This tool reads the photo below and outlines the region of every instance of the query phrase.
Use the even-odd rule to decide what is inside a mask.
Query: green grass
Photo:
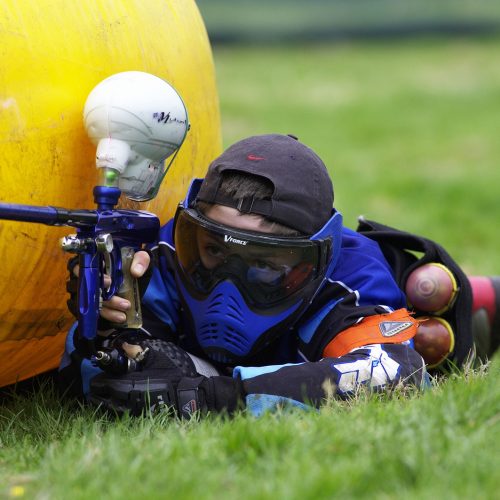
[[[73,498],[333,498],[497,498],[498,481],[496,456],[500,433],[500,365],[498,358],[486,376],[483,369],[452,378],[421,395],[397,393],[393,396],[361,394],[352,402],[344,403],[333,401],[318,413],[269,414],[258,420],[241,414],[231,421],[213,418],[197,422],[179,422],[160,417],[114,421],[97,416],[87,410],[61,406],[52,394],[34,393],[33,398],[8,403],[0,412],[0,483],[7,498],[22,487],[25,497],[58,499]]]
[[[481,369],[454,376],[423,394],[370,395],[363,393],[349,403],[331,402],[320,412],[267,415],[258,420],[242,413],[232,420],[213,418],[197,422],[180,422],[162,417],[113,421],[86,409],[59,403],[50,387],[0,403],[0,498],[74,499],[83,498],[389,498],[498,498],[498,444],[500,440],[500,359],[497,355],[487,373]],[[347,225],[354,226],[358,214],[437,239],[471,272],[483,274],[500,273],[499,193],[500,183],[498,127],[500,112],[500,41],[431,42],[277,47],[264,51],[248,48],[226,48],[215,51],[225,145],[250,134],[272,132],[295,133],[325,159],[335,183],[337,206],[344,212]]]

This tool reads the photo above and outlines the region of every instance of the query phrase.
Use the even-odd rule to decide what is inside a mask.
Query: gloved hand
[[[103,407],[119,414],[129,411],[135,417],[147,411],[155,411],[171,408],[179,416],[189,418],[196,412],[222,412],[233,413],[240,405],[245,396],[241,380],[223,376],[207,377],[201,376],[197,373],[193,363],[187,352],[170,342],[152,339],[139,342],[143,349],[149,348],[147,355],[142,363],[139,371],[118,375],[103,373],[96,376],[90,382],[89,402]]]

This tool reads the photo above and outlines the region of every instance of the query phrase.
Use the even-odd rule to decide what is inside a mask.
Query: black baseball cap
[[[333,201],[333,186],[325,165],[316,153],[293,137],[288,135],[271,134],[249,137],[236,143],[230,147],[211,163],[197,197],[199,201],[233,207],[244,213],[258,214],[294,229],[305,235],[311,235],[319,231],[332,215]],[[270,199],[257,200],[252,197],[236,200],[219,192],[224,171],[238,171],[262,177],[271,182],[274,188],[273,193]]]

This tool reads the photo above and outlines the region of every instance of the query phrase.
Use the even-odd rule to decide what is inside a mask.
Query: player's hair
[[[252,197],[257,200],[264,199],[271,199],[274,188],[272,183],[266,178],[238,171],[227,170],[222,173],[222,180],[219,189],[219,193],[236,200]],[[274,234],[282,236],[301,236],[300,232],[287,226],[271,220],[264,216],[257,214],[249,214],[255,217],[261,219],[264,227]],[[203,214],[207,211],[211,204],[201,201],[197,201],[196,206]]]

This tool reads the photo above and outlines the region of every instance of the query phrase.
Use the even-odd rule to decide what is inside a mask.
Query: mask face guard
[[[185,200],[179,205],[174,224],[176,255],[175,273],[182,301],[199,344],[212,360],[227,363],[239,363],[252,356],[291,328],[299,319],[332,272],[338,260],[342,236],[342,215],[335,211],[322,229],[310,238],[278,237],[270,234],[246,232],[224,227],[208,220],[191,208],[194,204],[202,179],[196,179],[192,183]],[[213,226],[216,234],[227,235],[242,241],[250,241],[243,238],[250,237],[255,244],[265,242],[278,248],[282,242],[286,247],[296,243],[298,248],[316,248],[317,262],[313,277],[293,293],[278,300],[273,304],[260,307],[249,298],[250,292],[244,287],[250,285],[249,275],[241,272],[248,269],[238,260],[245,257],[244,252],[236,252],[236,262],[227,259],[227,274],[216,275],[206,288],[193,282],[192,277],[183,266],[179,256],[182,244],[179,240],[179,218],[193,216],[191,223],[205,231],[203,224],[209,229]],[[192,238],[189,244],[192,248],[197,244],[196,238]],[[240,339],[237,347],[234,342],[235,335]],[[194,252],[193,263],[196,259],[197,248]],[[242,286],[242,280],[247,282]]]
[[[331,237],[314,239],[291,237],[280,237],[276,235],[239,230],[212,222],[194,209],[187,209],[180,207],[177,212],[174,225],[174,237],[178,264],[186,288],[195,296],[200,299],[206,298],[218,283],[227,280],[232,281],[239,289],[249,306],[256,310],[265,310],[295,299],[303,290],[309,290],[309,284],[315,282],[325,274],[325,269],[329,263],[332,245]]]
[[[236,286],[230,280],[218,284],[205,300],[198,300],[190,294],[176,272],[182,302],[190,321],[189,328],[193,330],[199,345],[211,360],[216,362],[228,364],[236,364],[243,361],[258,352],[285,331],[288,324],[292,324],[295,317],[300,313],[302,302],[296,303],[278,313],[267,315],[260,314],[251,310],[246,306],[246,302]]]
[[[228,279],[237,285],[249,306],[255,310],[272,310],[282,302],[284,307],[294,300],[301,290],[307,289],[306,298],[311,296],[309,284],[313,282],[318,284],[314,287],[316,291],[336,265],[340,251],[341,242],[342,216],[336,210],[321,230],[311,237],[285,237],[272,234],[244,231],[222,225],[209,220],[192,207],[203,179],[196,179],[192,183],[185,199],[180,205],[175,216],[174,235],[178,263],[185,286],[198,300],[203,300],[219,282]]]

